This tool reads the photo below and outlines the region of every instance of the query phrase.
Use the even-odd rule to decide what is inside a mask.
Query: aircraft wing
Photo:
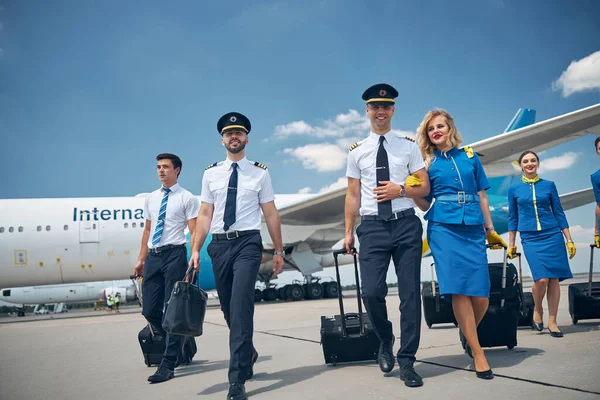
[[[286,206],[279,209],[281,223],[287,225],[317,225],[330,224],[334,222],[344,222],[345,202],[345,198],[347,187],[331,190],[298,202]]]
[[[516,170],[510,166],[511,162],[516,160],[522,151],[529,150],[539,152],[580,137],[590,134],[600,135],[600,103],[592,106],[569,113],[476,142],[470,145],[481,157],[481,162],[486,168],[487,175],[496,176],[507,174],[520,173],[520,170]]]
[[[565,211],[571,209],[576,208],[580,206],[592,203],[595,203],[595,199],[593,191],[593,188],[589,188],[573,192],[566,194],[560,195],[560,201],[562,206]]]

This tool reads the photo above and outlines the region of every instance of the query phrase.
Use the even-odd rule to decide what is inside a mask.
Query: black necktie
[[[236,208],[237,188],[238,176],[237,171],[238,163],[232,163],[233,170],[231,174],[227,191],[227,195],[224,216],[224,230],[227,231],[231,225],[235,224],[236,216]]]
[[[387,153],[383,145],[385,138],[384,136],[380,136],[379,141],[379,146],[377,154],[376,163],[376,175],[377,181],[376,186],[380,186],[380,181],[389,181],[390,179],[388,158]],[[383,202],[378,203],[378,215],[384,219],[387,220],[392,216],[392,210],[391,199]]]

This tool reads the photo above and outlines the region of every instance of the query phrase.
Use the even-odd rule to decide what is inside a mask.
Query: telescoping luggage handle
[[[502,292],[501,307],[504,307],[505,300],[504,296],[505,296],[506,281],[507,267],[507,259],[508,261],[507,252],[508,248],[507,247],[497,243],[493,244],[486,244],[486,248],[493,249],[497,246],[501,246],[502,247],[504,251],[503,262],[502,285]],[[520,262],[520,258],[519,256],[519,260]]]
[[[591,244],[590,247],[590,266],[589,271],[588,290],[588,296],[590,296],[591,298],[592,292],[592,288],[593,268],[593,260],[595,244]]]
[[[434,263],[431,263],[431,274],[432,278],[431,282],[432,294],[436,301],[436,312],[440,312],[440,296],[436,296],[435,282],[436,284],[435,276]]]
[[[342,332],[343,337],[347,337],[346,317],[343,304],[341,282],[339,270],[338,257],[341,254],[347,254],[346,249],[340,249],[333,252],[335,263],[336,275],[338,287],[338,297],[341,315]],[[352,247],[352,255],[354,259],[354,264],[356,287],[358,307],[358,315],[359,323],[360,335],[364,335],[364,329],[362,317],[362,309],[360,289],[358,273],[357,258],[356,253],[356,249]]]

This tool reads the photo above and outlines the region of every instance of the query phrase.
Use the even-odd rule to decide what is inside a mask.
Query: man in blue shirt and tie
[[[266,166],[258,162],[249,161],[244,154],[251,128],[250,120],[241,113],[231,112],[224,115],[218,120],[217,129],[222,138],[222,143],[226,150],[227,158],[207,167],[202,180],[201,204],[190,263],[198,271],[200,267],[199,252],[210,232],[212,239],[206,250],[212,261],[216,286],[222,311],[230,331],[229,341],[230,357],[228,377],[229,383],[228,400],[246,400],[245,381],[253,377],[253,367],[259,355],[253,345],[254,292],[257,275],[264,257],[272,260],[274,277],[282,270],[284,257],[279,214],[275,206],[271,178]],[[261,234],[261,209],[263,214],[274,249],[264,252]]]
[[[134,275],[144,275],[142,283],[143,302],[142,313],[149,323],[165,340],[166,346],[162,361],[155,374],[149,377],[148,381],[152,383],[164,382],[172,378],[181,353],[184,337],[180,335],[171,335],[166,333],[162,326],[164,306],[168,302],[175,282],[183,280],[187,269],[187,256],[185,230],[187,226],[191,234],[195,233],[196,220],[199,209],[199,202],[197,198],[180,186],[177,182],[182,166],[180,158],[174,154],[164,153],[157,156],[157,173],[162,186],[148,195],[145,200],[144,209],[145,223],[140,252],[134,270]]]

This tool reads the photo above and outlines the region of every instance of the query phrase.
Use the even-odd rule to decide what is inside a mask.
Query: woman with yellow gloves
[[[543,298],[547,294],[549,317],[548,328],[552,337],[564,337],[558,327],[556,320],[560,297],[559,281],[573,277],[567,257],[567,251],[571,259],[575,256],[576,249],[571,237],[567,220],[554,182],[539,178],[537,173],[539,166],[539,157],[532,151],[525,151],[519,158],[518,162],[524,173],[520,182],[511,185],[508,192],[508,202],[509,258],[515,258],[517,250],[515,243],[516,231],[519,232],[525,255],[529,264],[534,282],[532,289],[534,304],[533,327],[539,331],[543,331]],[[567,241],[565,250],[563,234]]]
[[[490,188],[487,178],[477,154],[469,147],[458,148],[462,140],[451,116],[444,110],[434,110],[427,113],[417,131],[417,140],[428,169],[431,191],[428,197],[412,199],[420,209],[427,212],[424,217],[428,222],[427,237],[434,261],[439,284],[440,294],[452,302],[453,311],[460,328],[466,338],[473,357],[477,377],[491,380],[494,376],[478,340],[477,327],[487,311],[490,291],[490,283],[486,245],[486,238],[489,243],[507,247],[501,237],[495,232],[492,222],[486,190]],[[410,186],[419,183],[414,177],[409,177],[405,184]]]

